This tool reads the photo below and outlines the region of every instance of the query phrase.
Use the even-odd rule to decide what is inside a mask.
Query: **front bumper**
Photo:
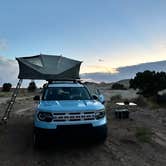
[[[107,128],[106,124],[101,126],[93,127],[93,126],[89,124],[87,125],[77,125],[63,126],[59,126],[55,129],[46,129],[35,127],[34,126],[34,131],[36,135],[37,133],[41,137],[46,140],[51,138],[53,140],[72,140],[78,140],[82,139],[87,140],[85,139],[91,140],[89,139],[93,138],[91,139],[96,138],[96,139],[102,136],[103,136],[103,132],[106,136],[107,132]]]

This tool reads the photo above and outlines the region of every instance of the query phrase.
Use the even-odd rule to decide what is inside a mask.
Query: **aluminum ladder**
[[[19,80],[15,89],[14,90],[10,100],[7,107],[1,120],[3,124],[6,124],[9,118],[10,114],[11,111],[15,102],[16,98],[18,94],[18,92],[21,86],[23,79],[19,79]]]

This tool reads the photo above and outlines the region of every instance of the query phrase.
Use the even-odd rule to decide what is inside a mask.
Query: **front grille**
[[[55,122],[70,121],[82,121],[91,120],[95,120],[95,112],[73,112],[71,113],[53,113],[53,121]]]

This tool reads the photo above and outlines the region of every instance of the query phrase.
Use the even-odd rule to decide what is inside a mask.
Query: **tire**
[[[96,135],[97,133],[96,138],[96,142],[99,143],[104,143],[107,137],[107,126],[105,125],[106,126],[101,126],[103,127],[99,129],[101,130],[97,131],[97,132]]]
[[[42,144],[40,135],[36,132],[34,132],[33,137],[33,142],[34,148],[39,149],[40,148]]]

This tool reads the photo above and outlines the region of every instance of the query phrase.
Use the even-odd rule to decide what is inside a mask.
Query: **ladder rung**
[[[16,87],[14,91],[13,92],[11,99],[6,109],[3,117],[2,120],[6,119],[6,121],[9,117],[11,110],[12,109],[15,102],[16,96],[17,98],[18,91],[21,86],[21,84],[23,80],[21,78],[18,82]]]

